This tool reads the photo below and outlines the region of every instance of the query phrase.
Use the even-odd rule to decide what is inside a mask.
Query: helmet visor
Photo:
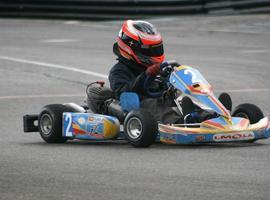
[[[163,45],[162,43],[159,44],[150,46],[148,45],[142,45],[141,48],[141,53],[144,55],[152,57],[158,57],[163,55],[164,54]]]

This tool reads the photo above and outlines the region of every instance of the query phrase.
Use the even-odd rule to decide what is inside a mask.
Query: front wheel
[[[240,117],[244,118],[249,119],[251,125],[252,124],[257,123],[259,121],[264,117],[264,115],[260,108],[253,104],[249,104],[248,103],[244,104],[241,104],[237,106],[233,112],[232,116],[236,117]]]
[[[44,107],[43,107],[38,119],[38,126],[40,134],[44,141],[48,143],[63,143],[68,139],[62,136],[62,118],[63,112],[68,112],[72,111],[69,109],[65,106],[61,104],[51,104]]]
[[[154,143],[155,140],[157,136],[158,131],[158,127],[157,122],[152,115],[148,112],[143,110],[138,110],[140,111],[131,111],[127,116],[124,122],[124,133],[127,140],[130,144],[136,147],[147,147]]]

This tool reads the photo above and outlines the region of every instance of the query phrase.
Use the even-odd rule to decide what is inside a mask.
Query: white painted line
[[[48,39],[46,40],[41,40],[41,42],[48,43],[61,43],[72,42],[76,42],[79,40],[69,39]]]
[[[41,94],[39,95],[25,95],[7,96],[0,96],[0,100],[9,100],[24,99],[41,98],[46,98],[69,97],[83,97],[86,95],[84,94]],[[216,90],[216,92],[221,92],[225,91],[230,93],[234,93],[251,92],[266,92],[270,91],[270,89],[265,88],[263,89],[243,89],[221,90]]]
[[[42,94],[38,95],[25,95],[7,96],[0,96],[0,100],[6,100],[19,99],[23,99],[40,98],[47,98],[64,97],[83,97],[86,95],[84,94]],[[266,92],[270,91],[270,89],[265,88],[263,89],[238,89],[232,90],[234,89],[228,90],[217,90],[214,92],[222,92],[227,91],[225,92],[233,93],[252,92]]]
[[[71,71],[79,73],[86,74],[94,76],[105,79],[109,78],[108,77],[108,75],[95,72],[77,68],[66,66],[53,64],[36,61],[22,59],[4,56],[0,56],[0,59],[5,60],[23,63],[31,64],[40,66],[44,67],[60,69]],[[266,92],[270,91],[270,88],[256,88],[254,89],[250,88],[248,89],[233,89],[215,90],[215,92],[221,92],[225,91],[228,92],[234,92],[238,93],[245,92]],[[27,98],[35,98],[35,95],[31,96],[24,97]],[[21,96],[15,96],[13,97],[16,98],[24,98]],[[4,99],[7,97],[0,97],[0,99]],[[39,98],[43,95],[38,95],[37,98]],[[46,95],[49,97],[53,97],[55,96]],[[12,98],[13,96],[9,96],[8,98]],[[62,97],[61,95],[58,97]]]
[[[255,49],[253,50],[242,50],[238,52],[242,53],[253,54],[268,53],[270,52],[269,50],[259,49]]]
[[[29,64],[36,65],[49,68],[63,69],[64,70],[71,71],[79,73],[86,74],[98,77],[105,79],[109,78],[108,77],[108,75],[95,72],[82,69],[80,69],[72,67],[61,65],[47,63],[43,62],[28,60],[11,57],[4,56],[0,56],[0,59],[5,60],[12,61],[16,62]]]
[[[14,96],[0,96],[0,100],[6,100],[19,99],[23,99],[40,98],[47,98],[64,97],[83,97],[86,95],[82,94],[55,94],[57,95],[51,94],[42,94],[40,95],[30,95]]]
[[[209,32],[214,32],[229,33],[233,33],[248,34],[252,34],[259,35],[257,34],[264,35],[269,35],[269,32],[264,31],[264,32],[258,30],[258,31],[242,30],[225,29],[203,29],[205,28],[201,29],[198,31]]]
[[[80,22],[79,21],[75,21],[71,20],[72,21],[65,21],[64,24],[71,25],[75,24],[79,24]]]

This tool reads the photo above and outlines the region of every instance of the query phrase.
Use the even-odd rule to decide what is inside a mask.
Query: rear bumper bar
[[[36,132],[40,131],[38,129],[38,115],[27,115],[29,114],[23,116],[23,122],[24,132]]]

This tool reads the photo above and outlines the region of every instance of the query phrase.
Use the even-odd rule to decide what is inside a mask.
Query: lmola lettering
[[[252,132],[246,132],[244,133],[225,134],[216,134],[213,136],[213,140],[218,142],[223,141],[236,141],[247,140],[254,139],[255,137],[254,133]]]

